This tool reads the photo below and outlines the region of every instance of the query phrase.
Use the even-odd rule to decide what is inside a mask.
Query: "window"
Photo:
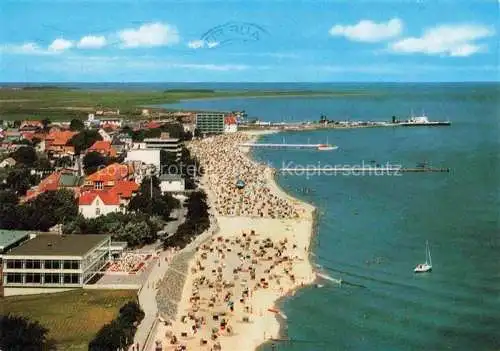
[[[25,263],[25,268],[28,269],[40,269],[41,265],[41,264],[40,260],[26,260]]]
[[[100,214],[100,208],[96,208],[95,212],[96,216],[99,216]]]
[[[14,260],[7,260],[7,268],[14,268]]]
[[[63,262],[63,268],[66,269],[72,269],[74,270],[79,269],[79,261],[77,260],[66,260],[64,261]]]
[[[37,283],[37,284],[41,283],[41,274],[37,273],[27,273],[25,276],[25,283]]]
[[[45,276],[45,283],[48,284],[60,284],[60,275],[56,273],[46,273]]]
[[[52,261],[52,269],[60,269],[60,262],[59,260],[56,260]]]
[[[22,275],[18,273],[8,273],[7,276],[7,283],[22,283]]]
[[[21,269],[22,269],[22,267],[23,261],[21,260],[14,260],[14,267],[12,268]]]
[[[96,181],[95,184],[95,189],[98,190],[102,190],[103,188],[103,182],[99,181]]]
[[[47,269],[52,269],[52,262],[51,260],[47,260],[45,261],[44,262],[44,268]]]
[[[79,274],[71,274],[71,280],[72,284],[79,284]]]

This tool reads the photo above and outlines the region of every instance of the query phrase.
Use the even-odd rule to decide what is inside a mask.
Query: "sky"
[[[0,82],[429,82],[452,81],[499,81],[498,63],[499,47],[499,0],[406,0],[352,1],[330,0],[326,1],[242,0],[209,1],[205,0],[118,0],[110,1],[86,0],[0,0]]]

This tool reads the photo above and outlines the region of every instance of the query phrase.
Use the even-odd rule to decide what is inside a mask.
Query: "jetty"
[[[394,166],[380,167],[358,167],[354,166],[344,167],[287,167],[278,169],[281,172],[295,172],[300,173],[304,172],[313,173],[336,173],[349,172],[380,173],[389,173],[404,172],[408,173],[441,172],[450,172],[450,168],[416,167],[411,168],[405,167]]]
[[[299,144],[277,143],[243,143],[239,145],[243,147],[257,148],[261,148],[284,149],[309,149],[320,150],[324,149],[333,150],[339,148],[336,146],[332,146],[329,144]]]

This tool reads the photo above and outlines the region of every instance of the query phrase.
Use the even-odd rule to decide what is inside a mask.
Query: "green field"
[[[0,89],[0,119],[9,120],[31,118],[48,118],[52,120],[69,120],[73,118],[86,118],[88,113],[98,108],[120,109],[120,112],[128,117],[138,116],[143,106],[173,103],[189,99],[236,97],[269,97],[292,96],[344,96],[348,95],[357,96],[364,94],[358,92],[340,91],[336,92],[330,91],[227,91],[201,90],[185,90],[149,91],[135,91],[85,90],[62,88],[30,88],[28,89]]]
[[[102,326],[116,317],[120,307],[129,301],[136,299],[136,290],[85,290],[79,289],[66,292],[39,295],[17,296],[6,297],[0,300],[0,310],[3,315],[9,313],[25,316],[40,323],[49,330],[49,338],[55,340],[59,350],[88,350],[88,343]]]

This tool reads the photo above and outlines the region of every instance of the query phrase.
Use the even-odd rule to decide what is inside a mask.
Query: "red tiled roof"
[[[237,124],[237,120],[235,116],[230,115],[226,117],[225,116],[224,123],[228,125]]]
[[[78,134],[78,132],[68,131],[53,131],[55,132],[51,132],[46,136],[46,140],[52,140],[52,145],[66,145],[69,141],[74,135]]]
[[[86,151],[91,152],[95,151],[96,152],[105,153],[111,156],[116,156],[116,150],[111,146],[111,142],[109,141],[99,140],[101,141],[97,141]]]
[[[29,140],[31,141],[35,133],[36,132],[21,132],[21,135],[24,139]]]
[[[28,190],[25,197],[24,196],[23,201],[27,201],[34,198],[43,193],[47,191],[54,191],[58,189],[59,181],[60,183],[61,172],[54,172],[45,178],[35,187]]]
[[[106,182],[104,181],[121,180],[125,179],[130,175],[130,170],[128,166],[117,163],[114,163],[90,175],[86,179],[86,181],[90,181],[94,182],[97,181],[101,181]]]
[[[129,181],[119,180],[121,181],[117,181],[115,186],[109,190],[116,193],[121,197],[126,198],[131,198],[133,193],[137,191],[139,189],[139,185],[133,181]]]
[[[150,121],[146,123],[143,127],[149,129],[154,129],[158,128],[162,126],[162,123],[161,123],[154,121]]]
[[[79,206],[87,206],[92,204],[98,196],[105,205],[120,205],[120,197],[117,193],[112,191],[102,190],[96,191],[95,189],[90,191],[82,192],[79,198]]]

